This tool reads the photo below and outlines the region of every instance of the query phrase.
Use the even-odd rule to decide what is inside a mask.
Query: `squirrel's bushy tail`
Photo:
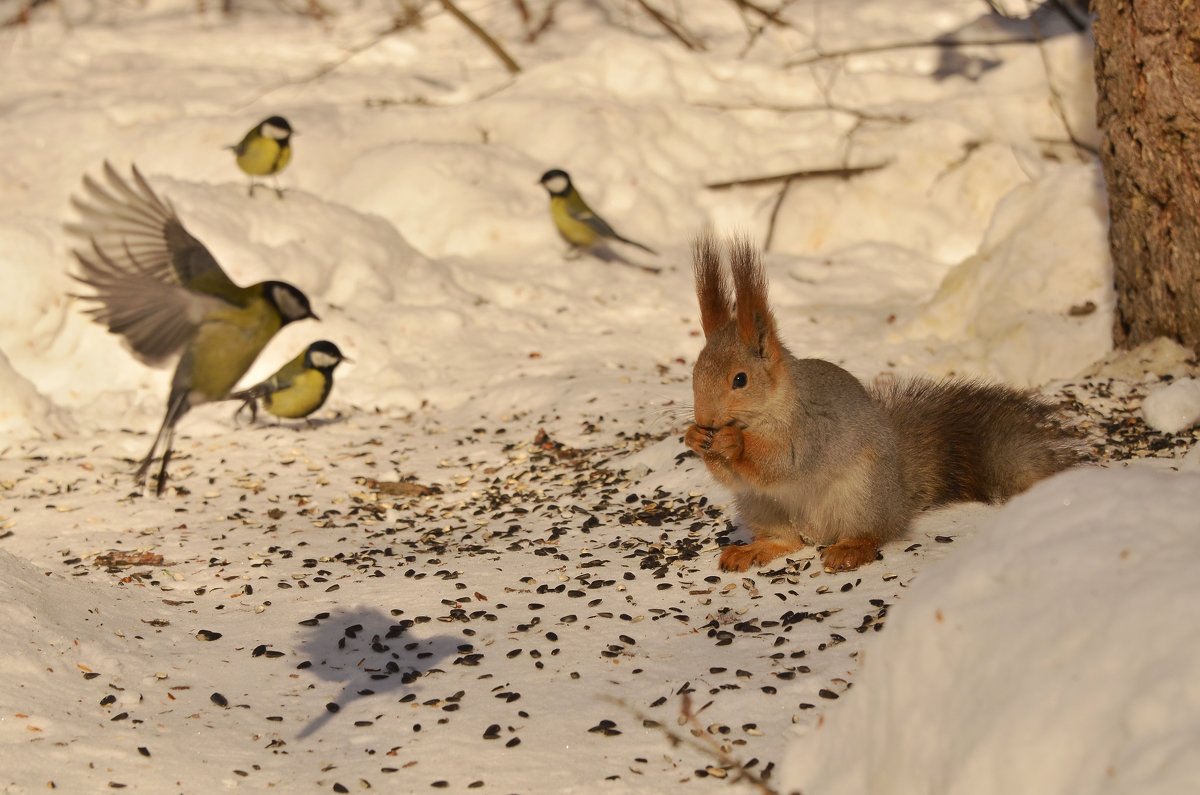
[[[1082,448],[1072,433],[1063,426],[1053,405],[1044,399],[1004,386],[959,379],[941,380],[907,379],[871,388],[874,396],[885,411],[895,431],[906,490],[922,508],[959,501],[998,502],[1020,493],[1041,479],[1080,462]]]

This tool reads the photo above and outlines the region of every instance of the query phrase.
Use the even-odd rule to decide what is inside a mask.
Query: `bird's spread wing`
[[[133,170],[134,185],[127,184],[108,163],[104,164],[108,188],[85,176],[83,196],[72,199],[83,220],[68,226],[68,230],[89,240],[89,246],[75,252],[81,268],[75,278],[95,291],[90,295],[80,297],[97,303],[88,311],[94,318],[125,338],[135,355],[148,364],[159,364],[185,346],[209,311],[229,304],[229,296],[236,296],[241,289],[232,283],[206,248],[183,227],[170,204],[157,196],[135,166]]]

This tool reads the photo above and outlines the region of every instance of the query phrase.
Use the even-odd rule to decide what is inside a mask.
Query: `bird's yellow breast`
[[[283,324],[275,307],[259,295],[249,300],[244,307],[231,307],[213,312],[203,322],[185,357],[190,365],[189,379],[192,404],[224,399],[253,363],[261,351]]]
[[[276,140],[266,136],[259,136],[248,142],[237,156],[236,161],[241,170],[250,175],[257,176],[265,176],[277,173],[285,168],[291,157],[291,145],[282,145]]]
[[[319,371],[310,369],[298,374],[286,388],[268,394],[263,397],[263,406],[271,414],[280,418],[297,419],[305,417],[320,408],[328,393],[325,376]]]
[[[567,197],[553,196],[550,200],[551,217],[560,235],[570,244],[582,247],[590,247],[596,242],[598,235],[593,228],[570,215]]]

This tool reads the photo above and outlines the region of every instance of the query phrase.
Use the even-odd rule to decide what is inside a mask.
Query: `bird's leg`
[[[147,485],[147,475],[149,468],[155,457],[155,453],[163,442],[163,457],[159,475],[159,480],[156,490],[156,496],[160,496],[164,488],[168,463],[172,452],[174,428],[177,422],[189,408],[186,391],[173,389],[168,401],[168,408],[153,445],[136,472],[136,477],[141,484],[144,492]]]
[[[284,191],[279,184],[278,175],[272,175],[272,179],[274,183],[274,188],[278,198],[283,200],[284,196]]]
[[[135,478],[144,490],[147,484],[147,475],[150,467],[155,458],[160,445],[164,438],[172,421],[172,410],[169,408],[161,426],[150,449],[141,462],[135,473]]]
[[[248,194],[251,199],[254,195],[254,191],[256,186],[255,180],[251,176]]]
[[[160,497],[165,487],[167,476],[167,469],[173,450],[172,446],[174,429],[170,428],[166,445],[163,453],[162,460],[158,477],[158,481],[155,493],[157,497]]]

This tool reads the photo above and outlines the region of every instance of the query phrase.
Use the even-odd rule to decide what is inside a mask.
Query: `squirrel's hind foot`
[[[878,543],[872,539],[864,538],[847,538],[839,541],[825,548],[821,553],[825,572],[829,573],[854,570],[862,566],[875,561],[878,554]]]
[[[731,545],[723,548],[719,561],[719,568],[724,571],[745,572],[753,566],[760,567],[774,559],[803,548],[804,543],[773,540],[757,540],[744,545]]]

